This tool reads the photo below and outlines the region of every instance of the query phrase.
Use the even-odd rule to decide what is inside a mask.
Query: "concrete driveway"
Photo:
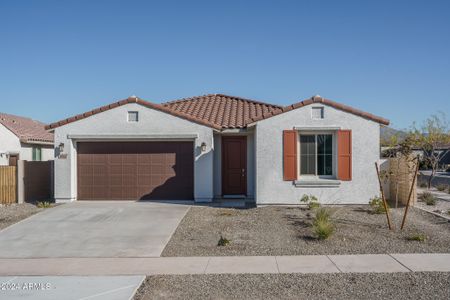
[[[83,257],[158,257],[161,253],[190,206],[181,204],[146,202],[75,202],[51,208],[0,231],[0,258]]]

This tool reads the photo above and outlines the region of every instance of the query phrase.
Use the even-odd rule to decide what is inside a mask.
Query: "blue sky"
[[[167,1],[12,1],[2,0],[0,6],[0,111],[27,116],[47,122],[52,122],[133,95],[156,102],[210,93],[225,93],[280,104],[289,104],[317,94],[390,119],[394,127],[403,128],[438,111],[450,111],[450,1]]]

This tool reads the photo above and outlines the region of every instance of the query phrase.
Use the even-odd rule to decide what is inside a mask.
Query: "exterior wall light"
[[[206,147],[207,147],[205,142],[202,142],[201,147],[201,152],[205,152],[206,151]]]
[[[60,143],[58,147],[59,153],[63,153],[64,151],[64,143]]]

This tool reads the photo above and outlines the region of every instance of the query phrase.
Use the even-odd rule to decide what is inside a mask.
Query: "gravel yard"
[[[32,204],[26,203],[21,204],[14,204],[6,206],[0,206],[0,230],[5,228],[26,218],[42,210],[42,209]]]
[[[220,256],[285,255],[387,253],[418,253],[437,252],[446,253],[450,252],[450,223],[446,220],[415,208],[411,208],[405,230],[392,232],[387,229],[385,214],[371,214],[368,206],[344,206],[332,207],[336,231],[328,240],[320,241],[314,237],[311,226],[313,212],[303,207],[272,206],[249,209],[233,209],[206,207],[192,207],[182,221],[164,250],[161,256]],[[398,230],[404,209],[391,209],[391,215]],[[408,240],[407,238],[418,233],[425,234],[426,240],[422,242]],[[231,242],[225,246],[217,246],[219,239],[221,235]]]
[[[150,299],[450,299],[450,273],[426,272],[428,273],[397,273],[333,274],[258,274],[232,275],[228,274],[214,275],[193,275],[151,276],[146,279],[135,295],[135,300]]]
[[[434,205],[428,205],[424,202],[419,199],[415,205],[415,206],[424,210],[439,214],[445,218],[450,219],[450,194],[446,192],[442,192],[438,191],[434,188],[430,190],[422,189],[424,188],[419,188],[418,191],[418,195],[422,194],[424,192],[431,192],[436,198],[436,204]]]

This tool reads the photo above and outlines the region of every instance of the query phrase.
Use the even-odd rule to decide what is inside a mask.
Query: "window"
[[[39,147],[33,147],[32,150],[32,160],[35,161],[41,161],[42,159],[42,149]]]
[[[129,111],[128,114],[128,122],[138,122],[138,112],[136,111]]]
[[[300,175],[329,176],[333,175],[333,134],[300,134]]]
[[[312,114],[312,119],[324,119],[324,108],[322,107],[312,107],[311,116]]]

